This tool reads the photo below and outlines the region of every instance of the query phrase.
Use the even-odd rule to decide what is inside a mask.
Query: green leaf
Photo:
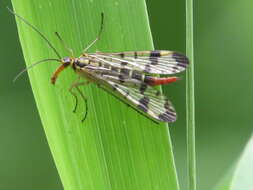
[[[158,125],[139,114],[93,84],[81,88],[88,100],[88,116],[84,123],[80,122],[85,112],[84,102],[80,101],[80,96],[76,115],[72,112],[75,102],[68,89],[77,76],[70,67],[62,72],[55,86],[50,83],[50,77],[59,63],[52,62],[39,65],[29,71],[29,76],[35,99],[51,151],[65,190],[90,189],[98,190],[113,189],[143,189],[147,190],[160,189],[178,189],[178,184],[172,151],[171,142],[167,125],[163,124]],[[105,26],[100,40],[89,52],[101,51],[105,52],[133,50],[152,50],[153,48],[146,7],[144,0],[117,1],[113,0],[77,0],[73,1],[51,0],[26,1],[12,0],[15,12],[22,16],[35,26],[53,42],[61,55],[69,56],[53,33],[58,32],[69,47],[73,48],[76,56],[80,56],[83,50],[91,41],[95,39],[99,29],[101,11],[105,14]],[[47,58],[56,58],[55,54],[41,37],[17,18],[18,30],[24,56],[27,66],[39,60]]]
[[[252,136],[246,147],[242,155],[239,160],[235,170],[235,172],[231,185],[231,190],[237,190],[242,189],[247,190],[251,190],[253,186],[253,164],[252,159],[253,161],[253,138]]]
[[[241,190],[239,189],[247,190],[251,190],[253,186],[253,180],[252,182],[253,175],[252,170],[253,172],[253,162],[252,164],[253,156],[253,137],[251,137],[244,150],[237,162],[232,168],[227,176],[223,179],[215,190]]]
[[[230,190],[232,180],[234,172],[234,165],[218,183],[214,188],[211,189],[215,190]]]

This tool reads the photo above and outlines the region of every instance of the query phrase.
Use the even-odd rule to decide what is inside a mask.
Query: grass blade
[[[67,90],[76,77],[71,68],[63,72],[57,82],[56,86],[50,85],[50,77],[57,65],[53,63],[44,63],[29,71],[29,76],[33,92],[49,145],[65,190],[89,189],[93,190],[106,189],[173,189],[178,190],[178,184],[168,129],[165,124],[157,125],[148,119],[140,115],[94,85],[86,86],[81,88],[88,100],[89,110],[88,116],[84,123],[81,123],[84,110],[84,103],[79,101],[77,114],[73,114],[74,99]],[[63,0],[43,0],[38,1],[28,0],[24,1],[12,0],[15,11],[37,27],[55,44],[61,55],[67,54],[53,33],[58,31],[66,43],[76,52],[75,56],[79,56],[84,48],[96,37],[99,28],[101,11],[105,13],[105,29],[99,42],[89,51],[94,52],[98,50],[108,52],[153,49],[152,41],[145,4],[144,0],[130,0],[126,1],[102,0]],[[20,40],[27,66],[36,61],[46,58],[55,58],[53,52],[37,34],[17,19]]]
[[[186,78],[186,108],[187,130],[187,143],[188,175],[189,190],[196,190],[196,166],[195,145],[195,112],[194,79],[194,49],[193,28],[193,0],[186,0],[186,53],[188,57],[190,60],[190,66],[187,71]]]

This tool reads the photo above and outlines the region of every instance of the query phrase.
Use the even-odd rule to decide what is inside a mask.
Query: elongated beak
[[[53,74],[51,78],[51,83],[54,85],[57,79],[59,74],[67,67],[68,67],[70,63],[64,63],[58,67]]]

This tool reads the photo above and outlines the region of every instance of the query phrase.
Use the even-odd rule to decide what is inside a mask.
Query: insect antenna
[[[55,34],[58,38],[62,44],[65,49],[70,53],[72,57],[74,57],[73,50],[67,46],[67,45],[61,37],[58,32],[55,32]]]
[[[13,80],[14,83],[24,72],[25,72],[37,65],[44,62],[50,61],[54,61],[61,62],[61,60],[59,59],[45,59],[41,60],[37,62],[36,62],[22,70],[22,71],[19,72]]]
[[[99,39],[103,30],[104,22],[104,14],[102,11],[101,16],[101,21],[100,28],[97,38]]]
[[[100,29],[98,34],[95,40],[88,45],[83,51],[83,53],[84,53],[97,42],[100,38],[101,34],[103,30],[104,24],[104,14],[102,11],[101,16],[101,20]]]
[[[52,49],[55,53],[60,60],[61,58],[61,57],[57,50],[56,49],[52,44],[46,37],[43,33],[42,33],[34,26],[21,16],[14,12],[8,7],[7,6],[8,11],[17,17],[21,20],[26,24],[29,26],[41,36],[47,43]]]

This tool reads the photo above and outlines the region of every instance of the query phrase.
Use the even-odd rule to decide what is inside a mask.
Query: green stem
[[[186,89],[186,103],[187,125],[187,152],[188,172],[188,189],[191,190],[196,190],[196,166],[195,145],[195,116],[194,83],[194,48],[193,27],[193,0],[186,0],[186,53],[188,57],[190,60],[190,67],[189,67],[187,72]]]

